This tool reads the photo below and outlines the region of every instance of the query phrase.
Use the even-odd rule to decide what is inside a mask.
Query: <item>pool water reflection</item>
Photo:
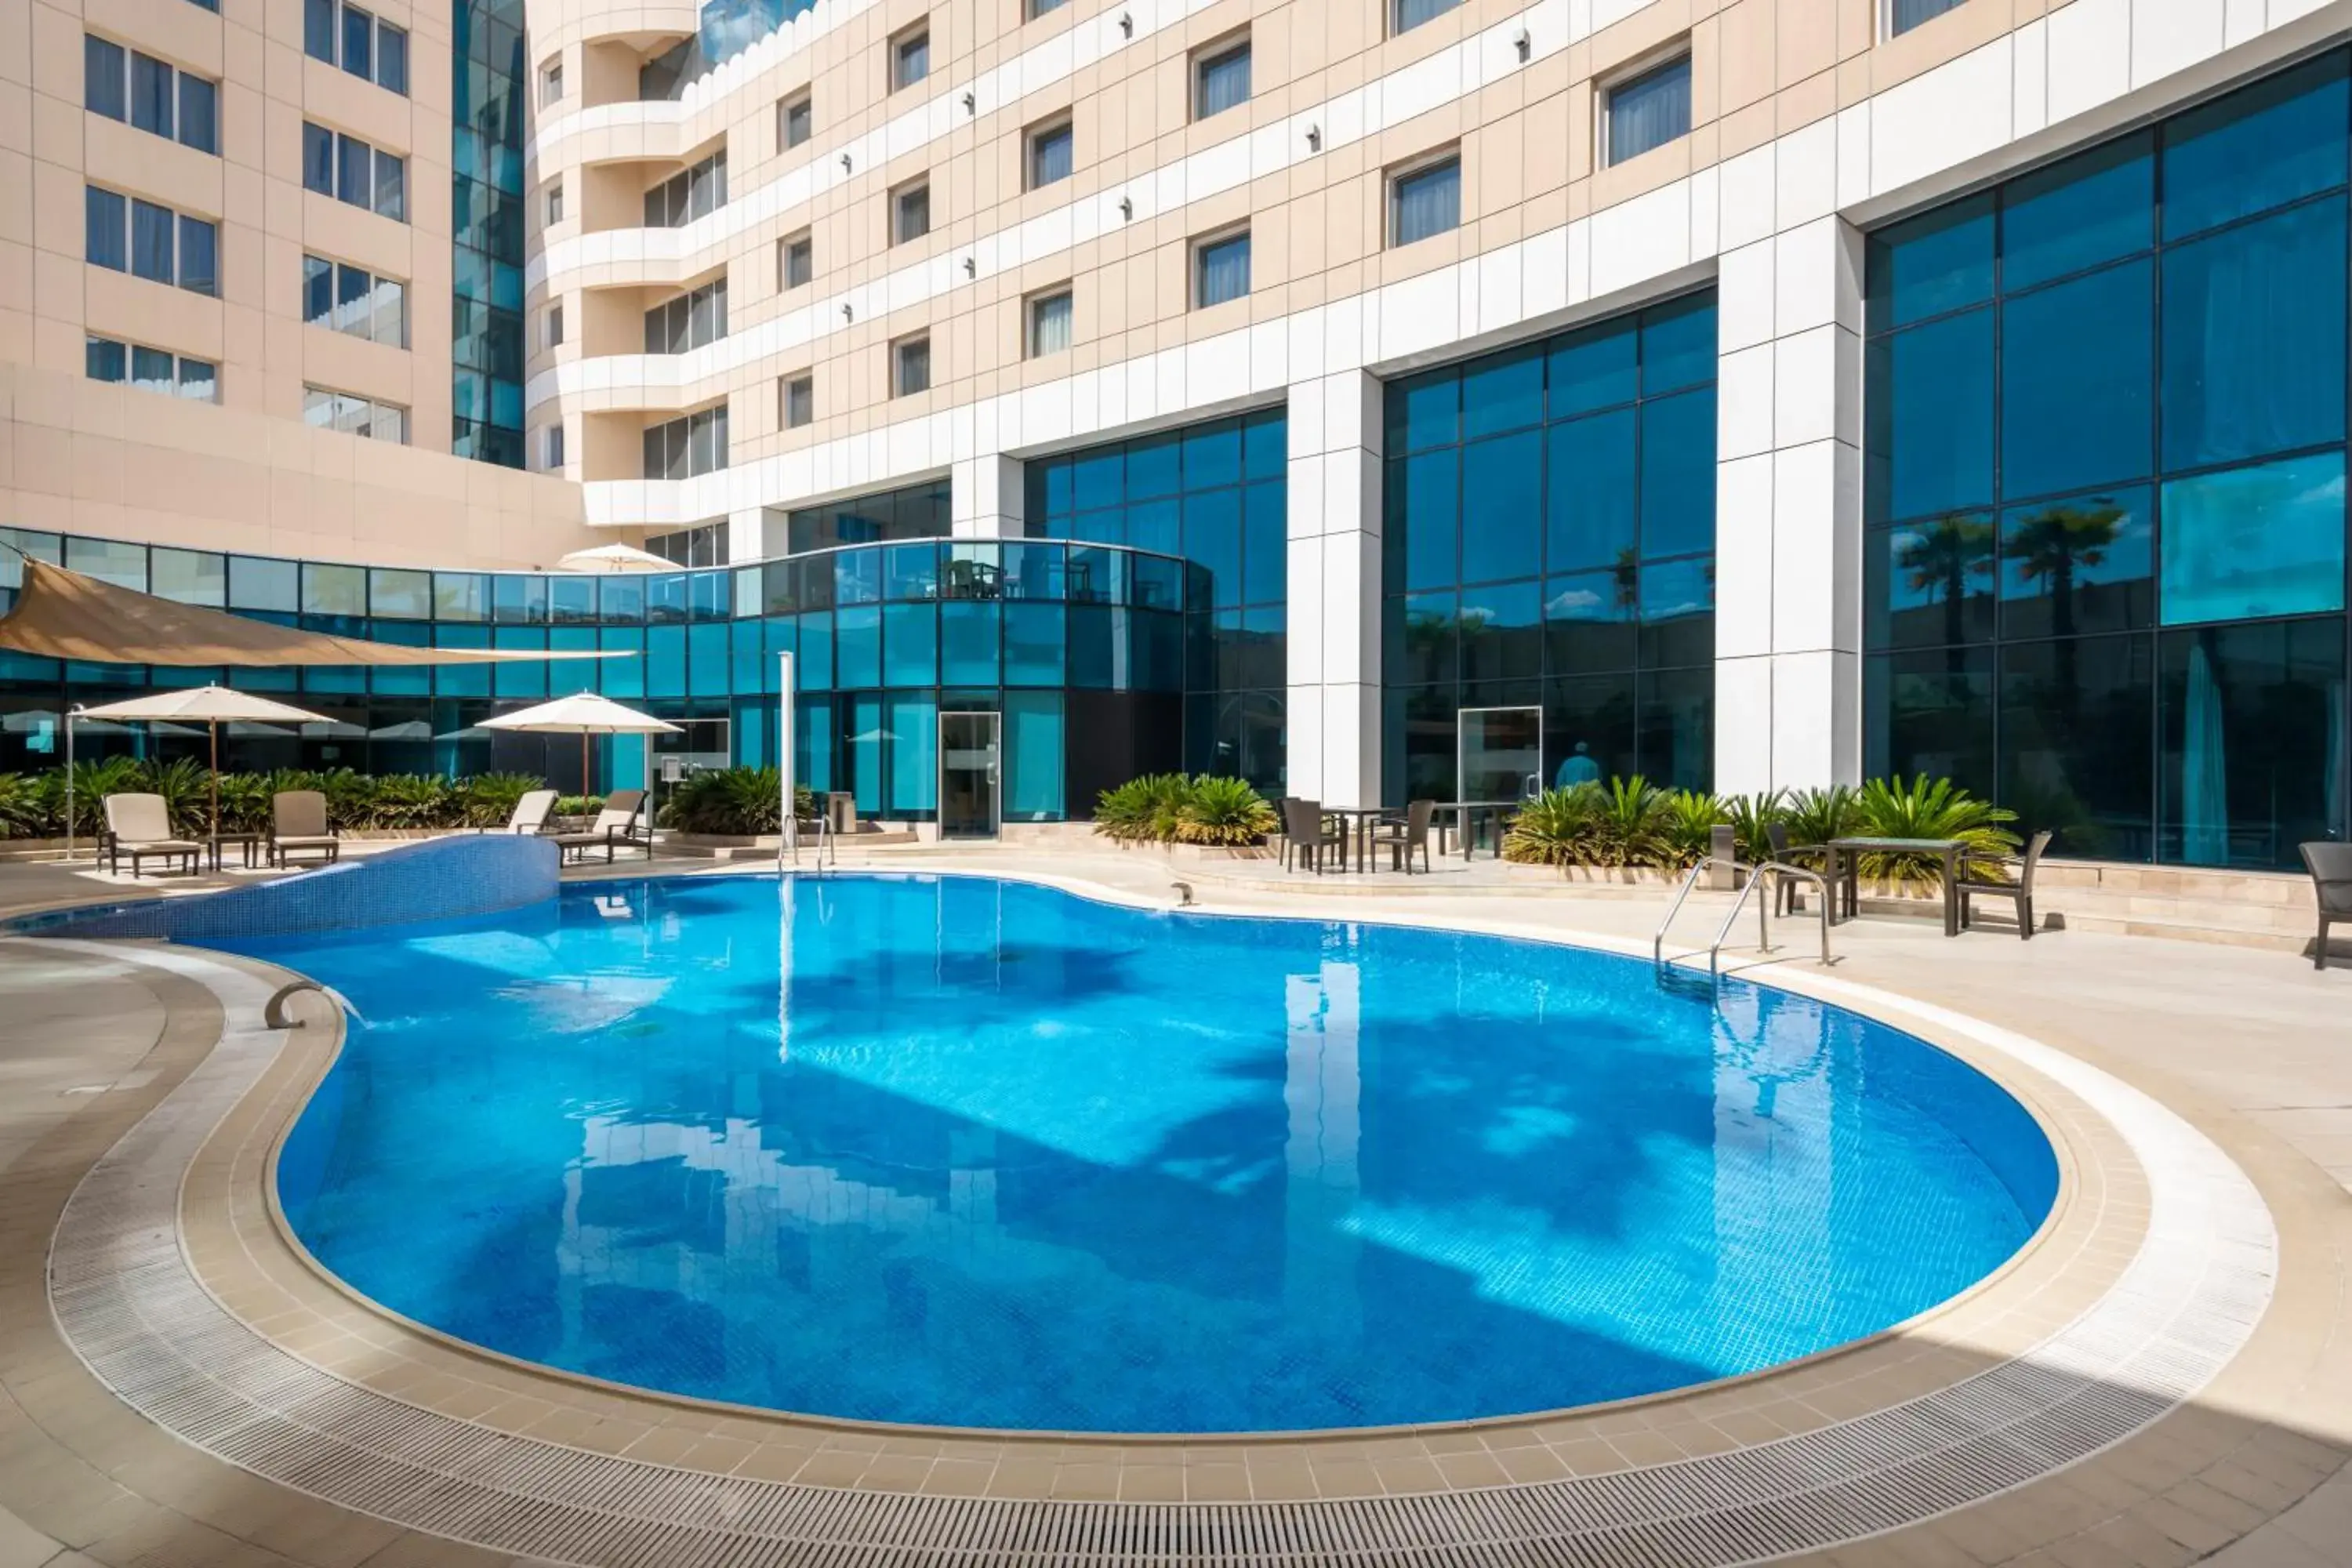
[[[1965,1288],[2007,1258],[2042,1220],[2057,1180],[2048,1143],[2019,1105],[1969,1067],[1896,1031],[1803,999],[1729,984],[1722,1005],[1659,989],[1645,964],[1579,951],[1418,930],[1134,912],[988,878],[841,878],[639,880],[572,888],[545,906],[489,920],[238,944],[341,990],[363,1018],[287,1142],[277,1180],[291,1226],[327,1268],[393,1310],[509,1356],[673,1393],[856,1418],[1033,1429],[1233,1431],[1381,1425],[1528,1412],[1655,1391],[1762,1367],[1884,1329]]]

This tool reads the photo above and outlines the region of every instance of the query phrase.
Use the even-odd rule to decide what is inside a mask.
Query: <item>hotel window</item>
[[[405,159],[352,137],[307,121],[304,126],[304,187],[400,221],[405,221]]]
[[[804,372],[782,379],[780,398],[782,414],[782,427],[788,429],[802,428],[814,422],[814,397],[813,373]]]
[[[218,368],[215,363],[93,335],[86,339],[86,374],[89,379],[110,383],[126,383],[139,389],[206,402],[218,401]]]
[[[93,112],[213,155],[218,153],[218,86],[208,79],[176,69],[166,62],[93,35],[85,35],[85,104]]]
[[[86,258],[89,263],[212,297],[217,294],[218,226],[208,220],[173,213],[170,209],[93,185],[86,187]]]
[[[373,275],[367,270],[315,256],[304,256],[303,318],[306,322],[396,348],[406,348],[405,283]]]
[[[1397,247],[1458,228],[1460,222],[1460,162],[1457,154],[1448,155],[1393,175],[1391,182],[1390,219],[1391,245]]]
[[[1067,179],[1074,170],[1074,128],[1066,119],[1058,123],[1033,131],[1028,137],[1027,179],[1029,189],[1037,189]]]
[[[565,429],[562,424],[547,426],[543,435],[543,468],[549,471],[557,471],[563,468],[565,461]]]
[[[909,87],[926,79],[929,73],[928,25],[893,39],[889,47],[890,87],[893,91]]]
[[[1194,71],[1194,119],[1202,120],[1245,103],[1251,97],[1251,45],[1245,37],[1236,44],[1218,47],[1197,59]]]
[[[1691,126],[1691,59],[1686,54],[1643,71],[1606,89],[1602,142],[1604,166],[1612,166],[1687,135]]]
[[[804,92],[780,103],[778,114],[778,138],[780,151],[797,147],[808,142],[813,134],[813,110],[811,95]]]
[[[1247,296],[1251,291],[1251,236],[1246,230],[1199,241],[1196,249],[1194,292],[1196,308],[1206,308]]]
[[[672,354],[691,351],[724,338],[728,331],[728,280],[723,277],[670,300],[645,313],[644,352],[649,354]]]
[[[906,396],[928,391],[931,384],[931,352],[928,333],[900,341],[891,345],[891,389],[893,396]]]
[[[927,235],[930,227],[930,206],[927,176],[892,192],[890,198],[890,242],[894,245],[906,243]]]
[[[1026,303],[1026,353],[1032,359],[1063,352],[1072,346],[1073,295],[1069,289],[1064,288],[1044,295],[1034,297]]]
[[[564,309],[562,301],[549,305],[545,313],[545,326],[546,346],[551,349],[562,345],[564,341]]]
[[[314,426],[397,444],[405,444],[408,438],[408,410],[400,406],[374,401],[358,395],[310,386],[305,386],[304,422]]]
[[[558,57],[548,63],[542,69],[541,103],[544,106],[551,105],[561,100],[564,95],[564,71],[562,58]]]
[[[803,287],[813,281],[813,237],[804,230],[800,234],[779,241],[778,273],[780,290],[790,290]]]
[[[1463,0],[1392,0],[1391,28],[1393,34],[1402,34],[1451,11],[1461,4]]]
[[[544,222],[547,226],[552,226],[562,222],[564,217],[564,186],[559,179],[551,183],[546,192]]]
[[[1060,9],[1068,3],[1068,0],[1029,0],[1028,16],[1030,19],[1035,19]]]
[[[1892,38],[1959,6],[1963,0],[1888,0],[1886,14],[1886,36]]]
[[[723,149],[646,191],[644,197],[644,225],[649,227],[678,227],[728,205],[727,155]]]
[[[729,431],[728,405],[723,404],[644,430],[644,477],[647,479],[681,480],[725,469],[729,465]]]
[[[305,50],[310,56],[404,96],[408,89],[408,37],[405,30],[356,6],[337,4],[337,0],[304,0]]]

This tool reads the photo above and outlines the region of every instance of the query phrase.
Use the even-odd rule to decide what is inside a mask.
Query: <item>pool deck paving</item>
[[[845,1509],[935,1506],[947,1524],[896,1562],[1382,1561],[1377,1546],[1346,1549],[1351,1524],[1464,1492],[1539,1500],[1728,1465],[1759,1445],[1832,1441],[1881,1414],[1952,1396],[2006,1367],[2055,1362],[2158,1254],[2181,1260],[2183,1290],[2209,1289],[2231,1267],[2261,1280],[2259,1304],[2194,1326],[2215,1363],[2181,1401],[2111,1446],[2005,1486],[1960,1486],[1961,1506],[1869,1535],[1864,1523],[1799,1521],[1829,1543],[1787,1560],[1832,1564],[2346,1565],[2352,1552],[2352,974],[2273,952],[2065,931],[2022,942],[1991,927],[1949,941],[1932,921],[1869,918],[1837,928],[1830,972],[1811,963],[1811,924],[1777,921],[1774,954],[1728,951],[1729,968],[1885,1015],[1985,1067],[2044,1116],[2069,1171],[2062,1210],[2034,1247],[1987,1285],[1890,1336],[1784,1370],[1601,1412],[1371,1436],[1120,1442],[858,1428],[654,1398],[468,1352],[351,1297],[287,1243],[265,1200],[268,1152],[331,1057],[340,1022],[322,1007],[312,1030],[265,1035],[248,1016],[274,976],[259,966],[149,947],[0,941],[0,1564],[453,1564],[656,1560],[592,1545],[535,1559],[433,1534],[266,1479],[275,1458],[230,1464],[189,1421],[119,1376],[120,1398],[76,1350],[103,1349],[74,1307],[91,1225],[114,1214],[118,1247],[193,1279],[222,1347],[241,1329],[306,1376],[485,1437],[520,1465],[566,1453],[601,1475],[702,1478],[730,1508],[801,1506],[830,1488]],[[840,868],[1021,875],[1165,909],[1182,881],[1208,910],[1410,921],[1646,950],[1665,889],[1556,888],[1481,870],[1294,889],[1266,873],[1172,864],[1149,852],[912,847],[849,851]],[[1169,1551],[1173,1509],[1238,1529],[1311,1499],[1323,1510],[1319,1552]],[[953,1521],[1150,1518],[1162,1537],[1072,1537],[1068,1549],[954,1551]],[[0,865],[0,912],[120,894],[119,884],[52,866]],[[1635,1544],[1532,1558],[1475,1532],[1405,1561],[1683,1561]],[[2162,1148],[2212,1163],[2265,1223],[2219,1207],[2183,1235],[2183,1175]],[[1696,944],[1725,907],[1722,895],[1697,894],[1680,948]],[[2009,1055],[1969,1020],[2026,1037]],[[147,1145],[158,1170],[115,1167]],[[190,1096],[206,1085],[213,1109],[190,1121]],[[751,870],[687,861],[661,872]],[[574,877],[641,877],[630,863]]]

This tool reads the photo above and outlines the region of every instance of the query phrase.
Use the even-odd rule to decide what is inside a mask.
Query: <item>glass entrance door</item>
[[[1461,797],[1464,802],[1509,803],[1531,797],[1542,790],[1542,726],[1540,707],[1462,709],[1458,714],[1458,758]]]
[[[940,714],[939,756],[940,760],[939,819],[941,838],[984,838],[997,836],[1001,820],[1001,729],[999,713],[944,711]]]

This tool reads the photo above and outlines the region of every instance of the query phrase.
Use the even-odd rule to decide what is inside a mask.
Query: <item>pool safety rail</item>
[[[1736,879],[1742,871],[1748,873],[1706,951],[1710,979],[1720,984],[1720,954],[1744,906],[1769,879],[1794,878],[1817,889],[1820,922],[1820,962],[1824,967],[1832,962],[1830,941],[1831,901],[1828,884],[1822,874],[1773,859],[1745,866],[1734,858],[1710,855],[1700,858],[1685,876],[1653,940],[1654,968],[1663,971],[1669,963],[1697,955],[1698,949],[1667,958],[1663,945],[1677,914],[1703,875],[1712,868],[1727,869]],[[1769,899],[1756,896],[1759,951],[1768,954],[1775,951],[1769,942]]]

